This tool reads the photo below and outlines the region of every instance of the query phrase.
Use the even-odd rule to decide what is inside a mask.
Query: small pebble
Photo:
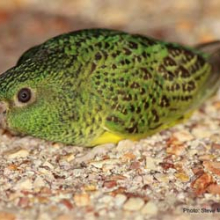
[[[41,176],[37,176],[34,182],[33,181],[34,190],[38,190],[43,187],[45,186],[45,184],[44,180]]]
[[[130,200],[129,198],[127,202],[125,202],[124,206],[123,204],[123,209],[129,211],[137,211],[141,209],[144,205],[144,200],[140,198],[130,198]]]
[[[16,185],[16,189],[21,190],[31,190],[33,187],[33,183],[31,179],[21,179]]]
[[[81,207],[86,206],[90,204],[90,198],[88,194],[84,193],[82,194],[78,194],[74,195],[74,198],[73,198],[76,205],[77,206]]]
[[[175,138],[182,142],[189,141],[194,139],[193,135],[189,132],[184,130],[179,131],[175,132],[174,131],[173,135]]]
[[[127,199],[127,197],[125,195],[121,194],[117,194],[115,197],[115,204],[117,207],[121,207]]]
[[[90,164],[97,168],[102,168],[103,166],[103,165],[107,164],[108,165],[117,164],[115,163],[120,163],[120,160],[116,159],[105,159],[107,160],[98,161],[90,162]]]
[[[30,154],[29,153],[26,149],[20,148],[15,148],[15,149],[5,152],[4,153],[5,156],[9,159],[14,159],[19,158],[26,157]]]
[[[158,213],[158,209],[155,203],[151,201],[149,201],[141,210],[142,214],[147,215],[156,215]]]

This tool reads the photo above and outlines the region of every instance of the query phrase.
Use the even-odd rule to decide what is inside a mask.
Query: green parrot
[[[191,113],[218,90],[220,83],[220,40],[192,48],[143,36],[114,30],[100,29],[87,29],[60,35],[48,40],[44,43],[27,50],[18,61],[16,65],[4,73],[0,75],[0,100],[5,107],[1,117],[3,126],[14,133],[22,135],[29,135],[51,141],[80,146],[93,146],[108,143],[116,143],[123,139],[138,140],[175,125],[184,119],[190,117]]]

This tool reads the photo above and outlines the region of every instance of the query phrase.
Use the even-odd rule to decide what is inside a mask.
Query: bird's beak
[[[8,108],[8,104],[5,102],[0,102],[0,128],[6,129],[7,128],[6,117],[6,113]]]

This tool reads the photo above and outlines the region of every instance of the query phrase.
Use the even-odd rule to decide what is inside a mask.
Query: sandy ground
[[[209,100],[185,123],[138,142],[122,141],[117,145],[100,146],[92,149],[81,148],[76,146],[66,146],[29,137],[17,137],[0,129],[0,220],[12,220],[16,219],[27,220],[35,219],[39,220],[106,219],[130,219],[134,220],[151,219],[219,219],[220,213],[220,134],[220,95],[218,94]],[[101,27],[119,29],[130,32],[148,35],[167,40],[191,45],[216,39],[220,39],[220,1],[216,0],[205,1],[199,0],[192,1],[170,0],[164,1],[160,0],[150,1],[139,0],[135,1],[129,0],[87,0],[81,1],[59,0],[55,1],[27,0],[0,1],[0,72],[3,72],[15,64],[20,54],[31,46],[38,44],[53,36],[64,32],[91,27]]]

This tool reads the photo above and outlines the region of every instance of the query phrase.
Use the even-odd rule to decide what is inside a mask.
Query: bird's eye
[[[32,96],[32,93],[30,89],[28,88],[23,88],[18,92],[17,97],[19,102],[26,103],[30,101]]]

